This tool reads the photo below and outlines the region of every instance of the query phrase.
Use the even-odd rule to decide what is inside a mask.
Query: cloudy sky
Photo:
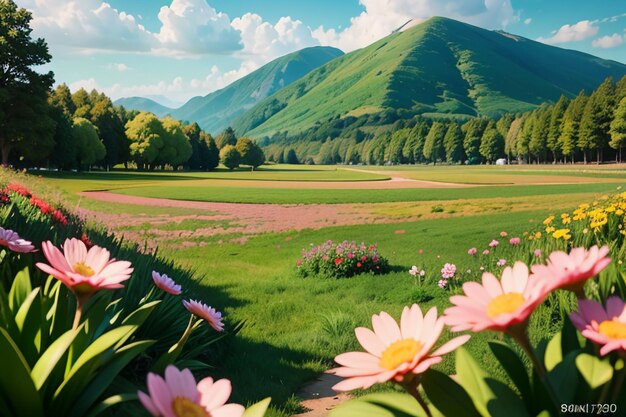
[[[308,46],[332,45],[346,52],[365,46],[390,33],[409,19],[423,20],[436,15],[449,17],[490,29],[500,29],[553,45],[585,52],[626,63],[626,2],[621,0],[310,0],[82,0],[16,0],[17,5],[33,11],[34,34],[47,40],[54,58],[49,67],[55,72],[57,82],[65,82],[73,88],[97,88],[115,98],[133,96],[163,96],[179,104],[196,95],[204,95],[224,86],[277,57]]]

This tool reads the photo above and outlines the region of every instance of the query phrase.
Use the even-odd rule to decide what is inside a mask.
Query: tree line
[[[387,113],[387,124],[372,127],[365,118],[332,119],[308,132],[293,136],[281,133],[261,141],[270,161],[282,163],[337,164],[368,164],[467,163],[471,164],[492,163],[502,158],[521,163],[550,163],[622,161],[622,150],[626,142],[626,76],[615,83],[608,77],[599,87],[588,95],[582,90],[574,99],[563,95],[555,104],[545,104],[524,114],[505,114],[495,120],[485,117],[427,119],[419,115],[408,119],[394,118],[392,113]],[[324,140],[316,140],[315,133],[330,132]]]
[[[46,167],[62,169],[82,169],[94,167],[108,169],[121,164],[128,168],[149,169],[170,168],[174,169],[209,170],[216,168],[221,160],[230,170],[242,165],[257,167],[265,162],[265,157],[260,147],[248,137],[237,138],[231,128],[224,131],[215,139],[195,123],[181,123],[169,117],[160,119],[151,113],[132,111],[114,105],[109,97],[95,90],[88,92],[82,89],[72,93],[66,84],[62,84],[52,91],[55,75],[51,72],[41,74],[32,68],[48,63],[52,59],[44,39],[32,39],[31,13],[9,0],[0,0],[0,152],[3,166],[30,167]]]

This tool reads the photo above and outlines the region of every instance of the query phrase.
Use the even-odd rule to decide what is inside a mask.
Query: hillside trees
[[[219,150],[223,149],[226,145],[230,145],[235,146],[237,142],[237,138],[235,133],[231,127],[228,127],[216,137],[215,141]]]
[[[575,99],[571,101],[563,117],[560,135],[558,141],[561,150],[564,156],[565,162],[567,162],[567,158],[570,157],[570,161],[574,163],[575,152],[578,146],[579,138],[579,127],[583,112],[585,108],[588,98],[582,90]]]
[[[265,156],[263,152],[259,146],[253,141],[249,138],[245,137],[240,137],[237,141],[235,148],[240,156],[240,164],[247,165],[253,169],[258,167],[265,163]]]
[[[464,141],[464,151],[470,163],[477,163],[481,162],[480,145],[483,134],[488,124],[489,120],[484,118],[476,118],[470,120],[463,125],[462,129],[465,134]]]
[[[444,145],[446,157],[447,162],[452,163],[457,162],[461,162],[464,160],[463,141],[464,137],[460,126],[456,122],[449,125],[444,138]]]
[[[624,96],[619,103],[614,112],[614,117],[610,125],[610,133],[611,139],[609,143],[610,147],[617,150],[616,161],[622,162],[622,149],[626,141],[626,96]]]
[[[53,72],[41,73],[32,68],[47,63],[52,59],[44,39],[32,39],[30,24],[33,15],[25,9],[18,8],[14,2],[9,0],[0,0],[0,73],[0,149],[2,166],[8,166],[11,153],[16,152],[32,160],[44,159],[54,147],[53,135],[54,123],[48,114],[47,95],[53,83]]]
[[[96,127],[88,120],[84,118],[76,118],[73,120],[72,135],[76,145],[76,157],[79,167],[84,166],[89,166],[103,159],[106,154],[106,149],[99,137]]]
[[[504,156],[504,138],[496,127],[495,122],[490,122],[485,130],[479,149],[481,155],[487,163],[493,163],[500,157]]]
[[[423,152],[424,157],[435,164],[438,160],[440,161],[445,159],[444,138],[447,131],[447,126],[441,122],[434,122],[425,140]]]
[[[240,165],[241,156],[237,150],[234,145],[226,144],[220,151],[220,159],[225,167],[231,170],[236,168]]]
[[[610,137],[609,130],[611,122],[613,118],[614,100],[614,87],[611,78],[607,78],[591,95],[587,101],[580,122],[580,132],[577,144],[579,148],[583,151],[584,158],[584,162],[588,163],[588,153],[592,150],[596,150],[597,160],[598,164],[602,159],[602,153],[608,144]]]
[[[160,151],[164,145],[163,138],[166,133],[160,120],[153,113],[142,112],[126,124],[126,134],[130,141],[130,155],[132,159],[137,165],[138,168],[142,170],[148,168],[156,161]]]

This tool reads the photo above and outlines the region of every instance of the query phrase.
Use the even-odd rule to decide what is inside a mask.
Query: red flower
[[[49,214],[53,213],[54,209],[46,202],[41,199],[34,196],[33,195],[30,199],[30,204],[39,208],[42,213],[45,214]]]
[[[361,258],[361,262],[362,260],[363,262],[367,260],[367,256],[363,255]]]
[[[361,262],[357,262],[356,266],[360,268],[362,265],[362,263]]]
[[[92,247],[93,245],[93,244],[87,235],[83,231],[81,238],[81,240],[85,245],[88,249]]]
[[[6,192],[11,192],[16,193],[25,197],[30,198],[31,194],[28,189],[21,185],[13,183],[9,183],[6,188]]]
[[[419,249],[418,252],[419,254],[423,254],[423,249]]]
[[[302,263],[302,261],[300,258],[297,262],[297,266],[300,267]]]
[[[54,210],[52,214],[52,218],[62,225],[67,225],[68,221],[65,215],[59,210]],[[93,245],[87,244],[88,243],[83,240],[83,241],[89,248]]]
[[[339,266],[342,262],[342,259],[340,258],[336,258],[334,261],[335,266]]]

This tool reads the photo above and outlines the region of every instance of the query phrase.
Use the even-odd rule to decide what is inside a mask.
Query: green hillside
[[[113,104],[117,106],[122,106],[129,110],[135,110],[149,112],[153,113],[159,117],[163,117],[171,113],[173,109],[162,105],[151,99],[142,97],[131,97],[129,98],[123,98],[116,100]]]
[[[584,53],[558,48],[499,31],[490,31],[450,19],[437,17],[402,32],[395,33],[367,47],[342,56],[313,71],[303,78],[264,100],[232,123],[238,133],[256,137],[269,136],[277,132],[297,133],[332,118],[376,113],[386,109],[403,110],[410,114],[448,114],[496,116],[506,112],[527,111],[546,101],[556,101],[561,95],[574,96],[582,89],[589,91],[595,88],[608,76],[619,78],[626,73],[626,66],[617,62],[604,60]]]
[[[178,109],[172,112],[172,116],[179,120],[196,122],[205,130],[216,134],[227,127],[236,117],[240,116],[259,102],[284,87],[299,79],[314,69],[343,54],[343,52],[335,48],[327,47],[314,47],[301,50],[277,59],[222,89],[203,97],[195,97]]]

